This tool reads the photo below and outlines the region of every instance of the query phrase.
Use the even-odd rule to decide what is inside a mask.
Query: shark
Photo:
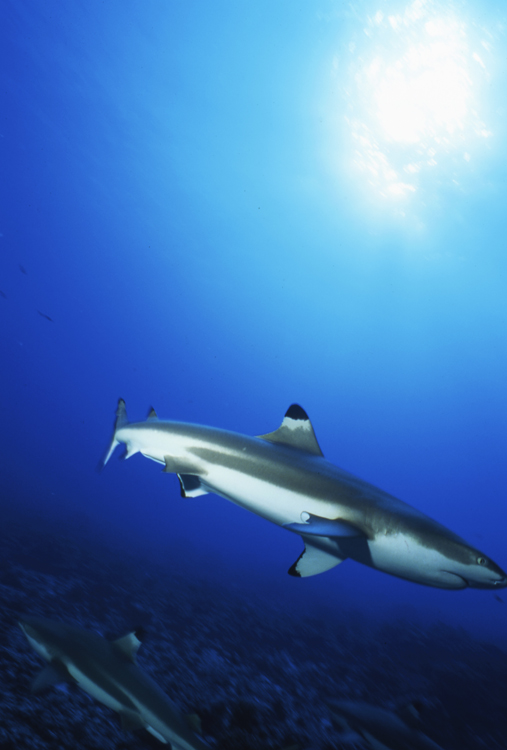
[[[66,623],[37,617],[24,617],[19,624],[28,641],[38,654],[49,663],[38,675],[32,683],[32,692],[38,692],[56,684],[67,682],[75,683],[95,699],[119,713],[123,730],[136,730],[144,728],[160,742],[171,746],[173,750],[210,750],[208,746],[192,731],[190,724],[180,715],[162,690],[137,665],[137,653],[141,643],[135,631],[117,640],[109,641],[98,634]]]
[[[421,720],[417,709],[412,703],[402,711],[396,712],[380,708],[364,702],[348,701],[335,701],[328,704],[334,720],[342,731],[351,731],[360,736],[371,750],[441,750],[443,749],[420,730]]]
[[[498,589],[507,587],[507,577],[504,571],[486,555],[441,524],[399,499],[331,463],[324,458],[309,417],[302,407],[296,404],[290,405],[278,430],[255,437],[203,425],[159,419],[153,408],[144,422],[129,422],[124,399],[119,399],[113,436],[100,468],[106,465],[118,445],[126,444],[125,459],[138,453],[164,466],[163,471],[178,476],[182,497],[193,498],[210,493],[214,493],[301,537],[305,548],[288,572],[294,577],[308,577],[328,570],[349,559],[394,576],[421,584],[451,590],[467,588]]]

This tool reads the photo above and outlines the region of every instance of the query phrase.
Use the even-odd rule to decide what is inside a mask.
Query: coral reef
[[[29,684],[42,665],[16,624],[20,615],[29,614],[64,620],[115,637],[143,623],[147,638],[139,656],[139,665],[149,673],[183,713],[198,713],[206,741],[217,750],[269,750],[297,744],[308,750],[350,750],[363,747],[357,737],[340,734],[325,704],[329,698],[357,699],[392,708],[406,699],[422,698],[425,704],[425,732],[446,750],[493,750],[507,747],[507,714],[505,710],[505,676],[507,672],[507,653],[492,645],[479,642],[464,631],[438,625],[425,630],[413,623],[394,622],[376,627],[349,616],[297,616],[259,594],[177,573],[147,556],[112,547],[69,525],[49,523],[41,530],[41,520],[31,525],[10,519],[3,524],[0,534],[0,749],[134,750],[162,746],[145,732],[126,735],[120,730],[118,716],[73,687],[54,688],[40,696],[31,694]]]

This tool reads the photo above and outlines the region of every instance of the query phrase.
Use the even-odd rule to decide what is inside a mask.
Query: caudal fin
[[[97,470],[101,471],[107,463],[115,449],[120,442],[116,438],[117,431],[128,423],[125,401],[120,398],[118,402],[116,413],[116,419],[114,427],[114,431],[110,446],[103,459],[98,464]]]

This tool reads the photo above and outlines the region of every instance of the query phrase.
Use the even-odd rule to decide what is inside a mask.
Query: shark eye
[[[486,558],[482,556],[479,556],[477,559],[477,564],[483,566],[487,565],[487,561],[488,562]]]

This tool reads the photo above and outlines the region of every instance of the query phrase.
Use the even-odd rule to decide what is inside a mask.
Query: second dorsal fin
[[[304,409],[297,404],[292,404],[287,411],[281,425],[276,431],[264,435],[258,436],[263,439],[273,443],[283,444],[306,452],[315,455],[323,457],[323,454],[318,443],[310,420]]]

